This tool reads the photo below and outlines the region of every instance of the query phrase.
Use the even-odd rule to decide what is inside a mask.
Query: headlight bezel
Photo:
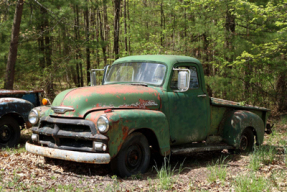
[[[100,133],[106,133],[109,129],[109,122],[108,118],[104,115],[103,115],[99,117],[97,121],[97,129],[98,129]],[[106,128],[102,129],[104,125],[104,127]],[[101,123],[100,125],[98,124]]]
[[[32,109],[29,114],[28,116],[28,120],[32,125],[36,125],[39,121],[39,112],[37,110],[33,109]],[[34,114],[36,115],[31,118],[31,114],[34,113],[36,113]],[[33,118],[37,119],[35,121],[31,121],[32,118]]]

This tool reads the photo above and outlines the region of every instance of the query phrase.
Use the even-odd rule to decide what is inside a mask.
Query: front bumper
[[[39,155],[51,158],[66,160],[71,161],[84,163],[99,164],[107,164],[110,162],[111,158],[109,154],[110,153],[96,153],[82,152],[65,150],[52,148],[35,145],[28,142],[26,142],[26,146],[25,147],[28,152]]]

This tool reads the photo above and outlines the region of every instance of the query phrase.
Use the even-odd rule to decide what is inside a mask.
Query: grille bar
[[[79,125],[86,126],[90,127],[91,132],[93,135],[97,133],[95,125],[92,121],[81,119],[68,119],[56,118],[52,118],[49,116],[45,116],[41,118],[39,127],[41,127],[43,122],[46,122],[56,124]]]
[[[91,133],[85,132],[79,132],[65,131],[60,129],[57,133],[57,137],[62,138],[73,138],[77,139],[94,140],[107,140],[108,138],[107,136],[99,134],[92,135]],[[33,127],[35,128],[32,128],[33,133],[36,133],[42,135],[52,136],[54,128],[45,127],[39,128]]]
[[[93,141],[101,141],[105,143],[108,141],[108,137],[102,134],[98,134],[96,130],[95,125],[92,121],[81,119],[71,119],[55,118],[47,116],[41,118],[40,122],[39,127],[33,127],[32,129],[33,133],[39,134],[39,144],[52,148],[62,149],[69,150],[84,151],[95,152],[95,149],[93,149]]]

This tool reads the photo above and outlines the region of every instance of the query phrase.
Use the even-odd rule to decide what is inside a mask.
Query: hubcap
[[[247,136],[244,135],[241,137],[240,148],[243,152],[244,151],[247,149],[248,145],[248,140]]]
[[[133,170],[135,170],[140,166],[142,158],[142,152],[140,146],[137,145],[133,145],[128,148],[126,160],[126,165],[128,169],[132,171]]]
[[[3,142],[1,143],[5,142],[9,141],[9,140],[11,137],[12,133],[11,129],[8,125],[4,125],[0,127],[0,142]]]

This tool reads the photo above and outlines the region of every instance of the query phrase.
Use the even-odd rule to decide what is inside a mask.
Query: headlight
[[[33,125],[37,124],[39,120],[39,115],[37,111],[38,110],[32,109],[29,114],[28,118],[29,122]]]
[[[100,132],[103,133],[107,132],[109,128],[109,122],[107,118],[108,117],[102,116],[100,116],[97,122],[97,127]]]

